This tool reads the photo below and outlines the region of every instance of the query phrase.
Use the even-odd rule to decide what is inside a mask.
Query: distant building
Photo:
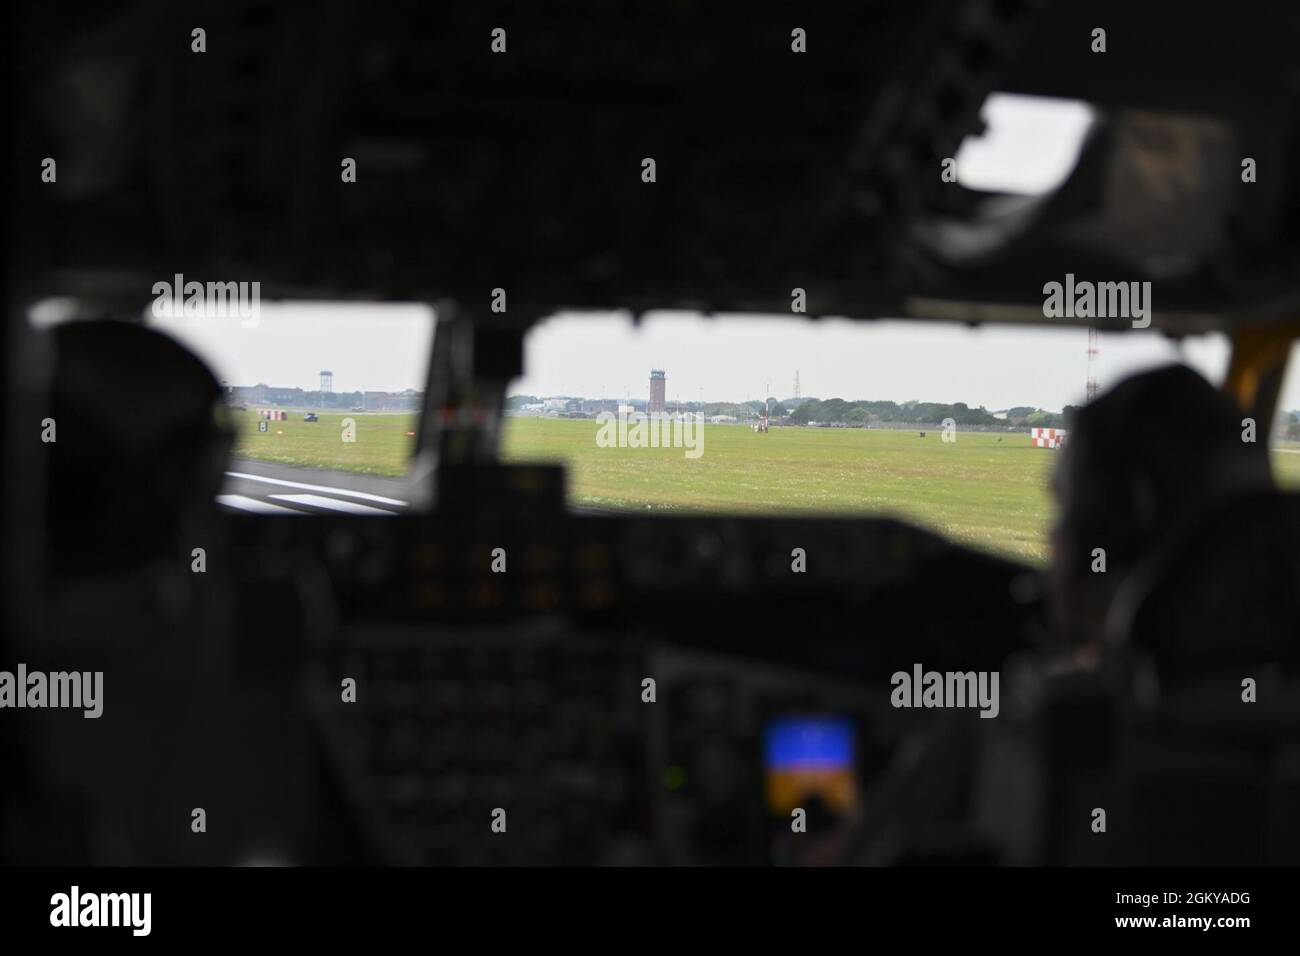
[[[267,387],[265,391],[265,402],[271,404],[289,406],[305,404],[304,390],[300,388]]]
[[[408,389],[398,393],[382,391],[365,391],[362,396],[362,406],[364,411],[419,411],[423,404],[423,393],[412,389]]]
[[[240,404],[251,405],[266,404],[267,400],[266,396],[267,388],[263,383],[253,386],[235,386],[228,388],[229,401],[233,404]]]
[[[377,391],[342,393],[319,391],[309,391],[299,388],[269,386],[263,383],[252,386],[227,386],[227,397],[230,404],[259,405],[305,408],[345,407],[374,411],[420,411],[423,406],[423,392],[411,388],[397,393]]]
[[[597,415],[603,412],[608,412],[616,415],[619,405],[618,399],[602,399],[598,400],[592,399],[582,401],[579,409],[584,415],[593,416]]]
[[[647,409],[648,413],[664,412],[666,408],[666,372],[661,369],[652,369],[650,375],[650,395]]]

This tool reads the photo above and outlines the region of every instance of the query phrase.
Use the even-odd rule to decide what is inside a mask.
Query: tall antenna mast
[[[1099,352],[1098,336],[1096,328],[1089,328],[1088,333],[1086,390],[1086,400],[1089,404],[1096,398],[1098,391],[1098,386],[1095,374],[1095,359]]]

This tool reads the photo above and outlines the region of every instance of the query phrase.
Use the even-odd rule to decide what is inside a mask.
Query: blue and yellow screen
[[[764,744],[767,806],[772,813],[783,815],[800,806],[810,796],[820,797],[830,808],[843,813],[858,799],[855,769],[855,728],[849,719],[834,717],[785,717],[770,721],[765,729]]]

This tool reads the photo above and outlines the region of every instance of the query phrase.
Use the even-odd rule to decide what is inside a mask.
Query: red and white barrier
[[[276,421],[287,420],[287,415],[286,411],[277,409],[260,409],[259,414],[261,418]]]
[[[1031,428],[1031,440],[1033,445],[1037,447],[1054,448],[1064,447],[1068,431],[1062,429],[1048,428]]]

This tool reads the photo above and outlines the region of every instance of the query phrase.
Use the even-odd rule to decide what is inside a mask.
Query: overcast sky
[[[266,385],[318,389],[320,370],[333,371],[333,391],[400,391],[407,388],[424,389],[433,329],[433,311],[420,304],[330,303],[261,303],[258,325],[245,329],[238,318],[220,319],[183,317],[162,320],[147,315],[148,323],[177,337],[207,361],[221,380],[231,385]]]
[[[769,384],[773,398],[792,397],[795,373],[799,372],[801,395],[821,398],[910,400],[958,402],[995,409],[1025,404],[1056,410],[1084,399],[1087,374],[1087,330],[1000,326],[975,329],[949,323],[820,321],[765,316],[705,318],[685,313],[649,313],[638,330],[624,316],[559,316],[535,328],[526,344],[526,375],[512,386],[511,393],[647,398],[650,367],[665,368],[670,401],[763,399]],[[1102,335],[1094,372],[1102,389],[1135,370],[1184,360],[1217,383],[1225,372],[1229,348],[1222,337],[1188,339],[1180,349],[1159,336],[1131,334]]]
[[[665,368],[669,400],[739,401],[763,398],[769,382],[773,398],[792,397],[796,370],[804,397],[957,402],[993,410],[1024,404],[1055,410],[1083,400],[1087,371],[1087,330],[1009,326],[968,327],[949,323],[820,321],[768,316],[703,317],[694,313],[651,312],[634,328],[627,313],[561,314],[538,325],[525,340],[525,376],[511,384],[510,394],[647,398],[650,368]],[[229,384],[317,387],[319,370],[333,370],[335,391],[423,389],[432,337],[432,310],[418,305],[264,303],[258,327],[242,329],[238,320],[180,319],[153,322],[189,345]],[[1102,334],[1094,372],[1103,390],[1135,370],[1183,360],[1218,384],[1226,369],[1229,348],[1223,336],[1190,338],[1178,346],[1153,333]],[[1283,408],[1300,409],[1300,356],[1296,354],[1283,398]]]

